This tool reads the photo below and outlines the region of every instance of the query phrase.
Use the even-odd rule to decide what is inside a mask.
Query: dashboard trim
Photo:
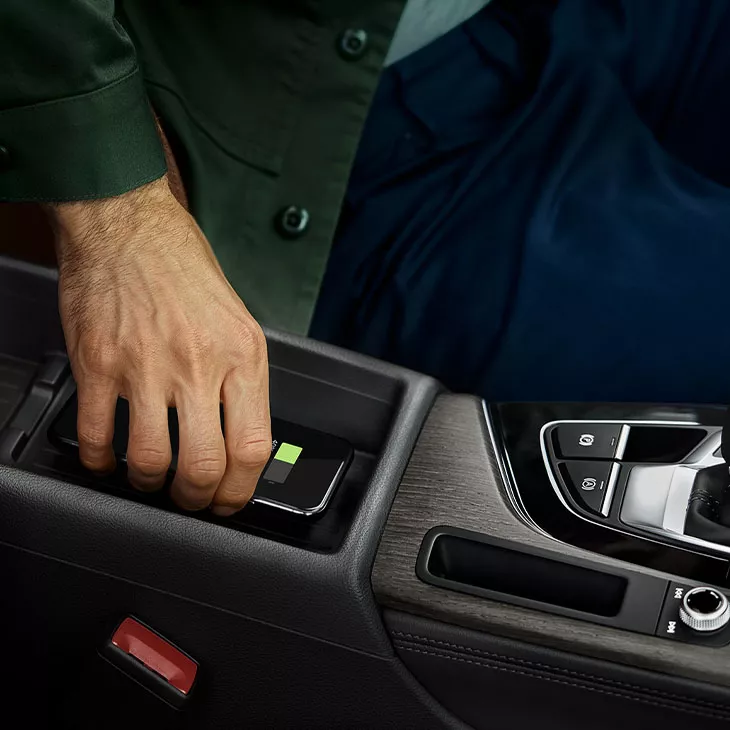
[[[525,546],[545,549],[558,555],[573,556],[591,561],[597,568],[629,568],[628,562],[563,542],[532,528],[518,515],[511,500],[487,426],[485,409],[480,398],[442,393],[435,401],[399,486],[372,566],[371,585],[380,608],[392,609],[454,625],[588,657],[598,658],[671,676],[730,687],[730,649],[686,644],[517,606],[424,583],[417,577],[415,567],[424,537],[433,527],[446,526],[470,530]],[[672,580],[672,574],[633,563],[630,570]],[[492,425],[501,437],[501,426],[494,420]],[[545,488],[553,493],[546,480]]]
[[[516,481],[506,448],[498,436],[488,404],[482,398],[481,403],[486,425],[487,431],[505,491],[517,515],[531,528],[551,539],[556,539],[536,523],[531,517],[525,507],[518,489],[516,485]]]
[[[593,419],[589,420],[555,420],[545,424],[540,431],[540,450],[550,483],[560,503],[574,516],[588,523],[605,529],[635,537],[636,534],[613,525],[590,519],[573,508],[565,498],[555,476],[547,449],[547,433],[558,425],[586,423],[637,426],[685,427],[689,426],[702,427],[699,422],[677,421],[606,420]],[[724,546],[680,533],[672,533],[671,539],[681,543],[730,556],[730,546]],[[618,476],[618,465],[614,464],[602,511],[604,516],[608,517]],[[710,433],[685,458],[690,459],[698,452],[703,452],[708,442],[715,441],[716,432]],[[641,531],[654,535],[654,542],[665,543],[660,537],[668,535],[665,530],[655,530],[649,527],[640,527]],[[686,464],[696,464],[696,461],[685,461]],[[714,463],[722,463],[722,459],[715,459]],[[653,539],[648,535],[641,535],[645,539]],[[716,449],[709,449],[711,456]]]

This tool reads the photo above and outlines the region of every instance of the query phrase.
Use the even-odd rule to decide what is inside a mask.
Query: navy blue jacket
[[[730,402],[730,52],[730,4],[724,0],[563,0],[559,2],[494,2],[469,22],[386,71],[366,126],[311,334],[436,375],[452,388],[481,394],[490,399],[696,401]]]

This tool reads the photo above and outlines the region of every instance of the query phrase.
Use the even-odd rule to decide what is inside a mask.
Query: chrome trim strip
[[[615,420],[565,420],[551,421],[543,426],[540,433],[540,446],[545,467],[551,484],[556,495],[563,506],[573,515],[590,524],[599,526],[605,529],[636,538],[649,540],[664,545],[673,544],[665,540],[653,539],[647,536],[623,530],[617,527],[590,519],[579,513],[567,503],[555,478],[546,447],[546,434],[549,429],[559,424],[570,423],[626,424],[632,426],[644,425],[653,426],[694,426],[707,429],[720,427],[709,427],[693,421],[649,421]],[[692,546],[701,548],[730,556],[730,547],[708,542],[694,537],[681,534],[671,536],[673,540]],[[665,531],[644,527],[642,531],[666,537]],[[707,436],[708,440],[719,431],[715,430]],[[703,445],[704,441],[698,446],[698,450]]]
[[[722,437],[722,430],[711,433],[688,455],[682,463],[688,465],[694,465],[703,467],[712,466],[723,463],[724,459],[715,455],[715,452],[721,447]]]
[[[508,454],[501,438],[498,438],[488,404],[482,399],[482,409],[486,424],[487,431],[505,492],[514,511],[521,520],[532,529],[551,539],[557,540],[537,524],[531,517],[524,506],[519,491],[516,487],[516,482]]]
[[[601,514],[607,517],[609,515],[613,499],[614,492],[617,484],[620,470],[620,465],[615,462],[612,466],[601,509]]]
[[[630,432],[630,427],[628,424],[624,424],[621,429],[616,450],[615,457],[617,460],[621,460],[624,456]]]

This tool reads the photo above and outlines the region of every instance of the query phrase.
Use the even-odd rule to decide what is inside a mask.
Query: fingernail
[[[216,516],[223,517],[229,517],[236,513],[238,510],[229,507],[219,506],[214,506],[210,509]]]

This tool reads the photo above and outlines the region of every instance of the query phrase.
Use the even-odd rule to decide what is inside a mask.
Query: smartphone
[[[272,449],[271,456],[257,484],[253,501],[300,515],[309,516],[320,513],[325,509],[351,462],[354,448],[344,439],[283,420],[272,418]],[[77,400],[75,394],[66,404],[49,429],[49,439],[60,447],[78,451],[77,422]],[[129,425],[129,408],[127,400],[120,398],[117,403],[113,449],[118,459],[126,460]],[[176,469],[179,443],[177,413],[172,407],[167,413],[173,455],[171,470]]]

